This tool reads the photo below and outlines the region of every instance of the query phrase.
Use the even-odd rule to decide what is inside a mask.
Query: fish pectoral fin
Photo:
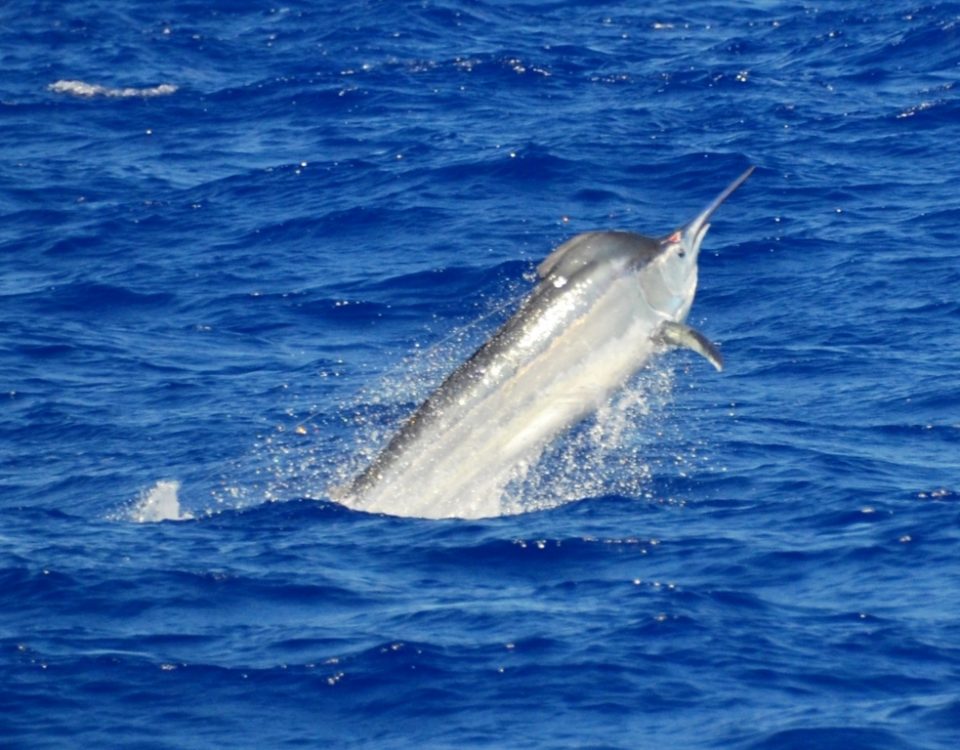
[[[657,337],[660,341],[670,346],[686,348],[698,353],[710,362],[718,372],[723,370],[723,359],[716,346],[701,333],[693,328],[682,323],[671,321],[666,321],[660,327]]]

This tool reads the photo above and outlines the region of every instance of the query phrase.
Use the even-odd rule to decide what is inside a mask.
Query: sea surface
[[[467,2],[17,1],[0,8],[0,748],[604,748],[953,750],[960,742],[960,2],[889,1]],[[687,221],[750,164],[757,172],[717,213],[700,257],[700,289],[688,321],[719,345],[728,366],[722,374],[688,351],[667,352],[625,386],[601,412],[554,443],[513,502],[522,512],[475,520],[433,520],[359,512],[332,501],[332,489],[361,468],[431,388],[474,350],[532,286],[535,265],[563,240],[588,229],[627,229],[661,237]]]

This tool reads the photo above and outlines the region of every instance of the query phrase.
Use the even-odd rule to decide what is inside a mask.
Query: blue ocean
[[[330,2],[18,0],[0,8],[0,430],[0,748],[604,748],[953,750],[960,741],[960,2],[944,1],[683,0],[675,3],[460,0]],[[684,224],[750,165],[757,171],[716,213],[699,258],[699,290],[687,321],[719,346],[727,365],[721,374],[687,350],[663,352],[620,389],[600,411],[553,440],[501,515],[448,521],[358,510],[337,502],[333,489],[361,469],[420,402],[518,307],[550,249],[588,229],[625,229],[660,238]]]

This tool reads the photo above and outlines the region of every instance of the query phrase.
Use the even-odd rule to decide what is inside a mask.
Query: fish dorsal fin
[[[569,255],[572,250],[581,246],[592,237],[601,233],[597,231],[591,231],[577,235],[564,242],[553,250],[537,267],[537,272],[540,278],[545,278],[553,271],[561,265],[565,257]]]
[[[653,257],[660,250],[657,241],[632,232],[622,231],[592,231],[577,235],[558,246],[537,266],[537,272],[541,279],[553,274],[570,277],[582,269],[595,263],[609,262],[618,258],[645,261]]]

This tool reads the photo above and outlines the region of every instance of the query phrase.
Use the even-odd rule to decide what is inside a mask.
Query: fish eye
[[[661,242],[666,246],[667,251],[677,248],[677,256],[681,258],[685,257],[685,249],[683,243],[682,232],[678,230]]]

